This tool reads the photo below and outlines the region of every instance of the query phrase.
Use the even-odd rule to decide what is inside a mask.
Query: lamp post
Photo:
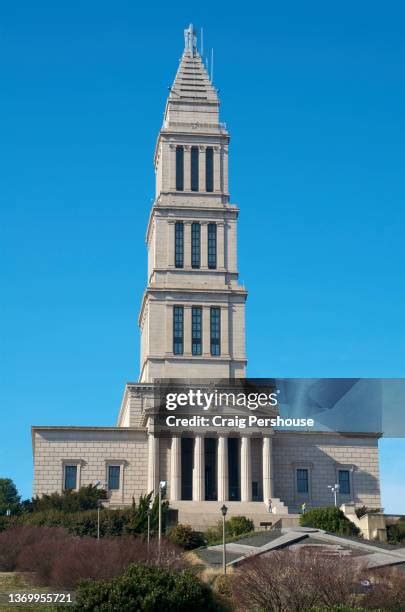
[[[151,509],[150,504],[147,509],[147,556],[149,560],[150,541],[150,523]]]
[[[166,481],[160,481],[159,484],[159,495],[158,528],[158,549],[159,559],[160,557],[161,542],[162,530],[162,510],[161,506],[162,498],[162,493],[166,487]]]
[[[226,572],[226,534],[225,523],[225,519],[227,512],[228,508],[225,504],[221,507],[221,511],[223,522],[223,573],[225,576]]]
[[[99,499],[97,501],[97,539],[99,542],[100,538],[100,509],[102,505],[102,501],[103,500]],[[94,486],[97,488],[101,485],[102,485],[101,481],[97,481]],[[107,486],[105,483],[105,487]]]
[[[334,504],[336,508],[338,505],[337,500],[337,496],[340,490],[340,486],[337,482],[335,485],[328,485],[328,487],[334,495]]]

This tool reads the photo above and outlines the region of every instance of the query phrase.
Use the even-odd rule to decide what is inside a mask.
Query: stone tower
[[[185,47],[176,76],[167,100],[162,127],[157,138],[154,161],[156,180],[156,194],[147,229],[148,277],[139,317],[141,344],[140,382],[151,382],[158,378],[236,378],[245,376],[246,361],[245,346],[245,304],[247,292],[238,282],[237,255],[237,229],[238,207],[230,203],[228,184],[228,157],[229,135],[224,124],[219,122],[219,101],[216,89],[211,82],[197,49],[194,29],[191,24],[185,32]]]

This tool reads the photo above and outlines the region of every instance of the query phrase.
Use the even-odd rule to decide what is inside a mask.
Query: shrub
[[[74,610],[83,611],[104,610],[125,612],[135,610],[139,611],[158,612],[165,611],[188,612],[192,610],[196,612],[207,612],[221,609],[219,603],[215,601],[213,591],[188,570],[174,571],[159,567],[139,563],[135,563],[127,568],[123,575],[107,582],[93,582],[87,581],[79,585],[76,593],[77,597]]]
[[[191,550],[205,545],[205,539],[202,533],[194,530],[188,525],[179,524],[174,527],[170,530],[168,537],[171,542],[180,546],[186,550]]]
[[[66,490],[61,493],[54,493],[34,498],[32,502],[32,508],[33,512],[40,512],[52,510],[57,510],[68,513],[86,510],[97,509],[100,500],[107,500],[107,492],[104,490],[92,485],[88,485],[80,488],[78,491]]]
[[[25,544],[21,549],[17,558],[16,569],[20,571],[33,573],[31,579],[38,584],[43,585],[50,585],[53,583],[52,578],[55,563],[58,558],[63,558],[71,545],[72,537],[66,530],[59,528],[54,528],[44,527],[40,528],[30,527],[38,532],[30,545]]]
[[[376,513],[381,512],[381,508],[368,508],[368,507],[364,505],[360,507],[355,509],[355,513],[358,519],[359,518],[360,518],[368,513]]]
[[[263,611],[274,611],[305,610],[325,606],[328,610],[332,606],[341,604],[352,606],[357,604],[357,594],[361,573],[360,568],[346,560],[314,552],[294,551],[285,550],[271,553],[267,556],[256,557],[246,561],[241,568],[232,575],[231,584],[233,599],[237,609],[259,609]]]
[[[387,526],[387,534],[388,542],[392,544],[401,544],[405,543],[405,521],[400,521],[399,523]]]
[[[147,544],[138,538],[128,537],[122,537],[97,541],[91,538],[79,539],[72,539],[65,549],[62,554],[58,554],[54,559],[51,573],[46,583],[56,588],[67,589],[74,589],[82,580],[106,580],[111,579],[123,573],[129,565],[135,562],[141,562],[168,568],[184,568],[184,563],[181,550],[165,540],[161,542],[160,551],[156,540],[151,540],[148,554]]]
[[[0,571],[21,571],[34,573],[33,580],[39,584],[53,586],[59,588],[74,588],[79,581],[86,579],[108,579],[116,576],[125,570],[131,563],[140,561],[169,568],[184,568],[183,550],[165,539],[161,541],[160,552],[156,539],[151,540],[149,548],[143,539],[129,536],[117,538],[106,538],[99,541],[89,537],[83,538],[74,537],[62,528],[26,526],[19,526],[0,533]]]
[[[129,514],[129,520],[125,528],[126,533],[132,534],[147,533],[147,511],[150,506],[152,497],[152,493],[145,495],[141,495],[137,506],[134,499]],[[159,512],[159,499],[156,495],[152,504],[150,516],[150,524],[152,532],[157,532],[158,528]],[[162,517],[162,529],[165,530],[167,522],[168,508],[168,501],[162,501],[161,511]]]
[[[359,535],[360,531],[358,527],[348,519],[340,509],[336,507],[313,508],[300,516],[300,525],[310,527],[321,529],[340,535]]]
[[[61,541],[66,542],[69,536],[65,529],[48,527],[40,528],[28,526],[12,527],[0,533],[0,572],[13,571],[20,569],[19,560],[23,551],[32,551],[38,543],[44,547],[44,555],[46,555],[46,544],[50,542],[52,549]]]
[[[371,578],[372,585],[363,598],[362,605],[366,608],[389,610],[405,610],[405,575],[401,568],[393,567],[387,567],[373,571]]]
[[[204,531],[204,537],[207,545],[211,545],[220,541],[222,541],[222,520],[220,520],[216,526],[210,527]]]
[[[232,516],[226,523],[226,533],[232,536],[238,536],[250,532],[254,530],[254,524],[252,520],[247,518],[244,516]]]
[[[76,512],[50,508],[46,510],[24,513],[17,516],[0,518],[0,533],[3,528],[19,525],[28,525],[58,527],[64,527],[72,534],[82,537],[86,536],[97,537],[98,510],[88,510]],[[150,503],[151,495],[145,495],[140,498],[138,505],[134,501],[131,508],[117,509],[100,508],[100,537],[119,536],[126,534],[133,535],[147,533],[147,509]],[[152,506],[150,521],[152,533],[157,533],[159,504],[157,496]],[[162,502],[162,520],[164,530],[168,512],[168,502]]]

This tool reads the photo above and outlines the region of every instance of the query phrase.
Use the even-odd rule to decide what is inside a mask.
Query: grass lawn
[[[25,603],[9,605],[9,593],[20,593],[24,592],[29,593],[45,593],[50,590],[45,587],[32,586],[27,578],[28,577],[21,573],[11,572],[0,572],[0,609],[2,612],[7,611],[12,611],[18,608],[29,611],[34,610],[38,612],[54,612],[57,608],[53,606],[37,604],[30,605]]]

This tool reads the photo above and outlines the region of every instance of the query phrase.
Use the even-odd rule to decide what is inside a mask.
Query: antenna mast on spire
[[[192,57],[196,56],[197,48],[197,37],[194,28],[191,23],[188,28],[184,30],[185,43],[185,47],[184,51],[189,52]]]
[[[213,83],[214,73],[214,50],[212,47],[211,52],[211,84]]]

